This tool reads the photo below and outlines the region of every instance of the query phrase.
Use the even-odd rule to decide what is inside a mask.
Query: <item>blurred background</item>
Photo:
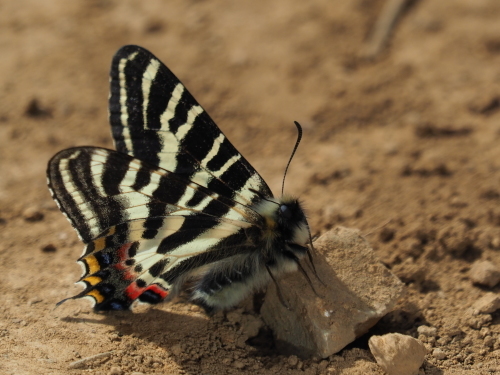
[[[380,332],[397,331],[417,336],[416,327],[423,322],[438,328],[438,336],[428,342],[430,352],[439,346],[447,354],[442,358],[429,355],[425,374],[459,370],[474,373],[499,366],[500,332],[496,313],[472,321],[462,313],[488,291],[498,292],[500,287],[479,282],[470,271],[473,262],[488,261],[500,272],[500,147],[500,3],[496,0],[413,1],[375,0],[180,1],[84,0],[4,1],[0,1],[0,258],[0,338],[0,372],[11,373],[68,373],[67,363],[100,350],[123,350],[124,354],[94,368],[104,374],[115,371],[212,373],[294,371],[317,373],[363,373],[379,371],[362,341],[337,356],[344,357],[341,366],[334,357],[323,368],[313,361],[290,365],[284,357],[246,345],[232,349],[223,321],[210,321],[188,307],[159,307],[178,323],[175,329],[154,315],[113,317],[95,316],[84,302],[70,302],[53,311],[54,304],[78,290],[72,286],[80,272],[75,262],[83,246],[49,196],[44,173],[50,157],[63,148],[80,145],[113,147],[107,118],[108,76],[112,55],[124,44],[138,44],[150,50],[174,72],[234,144],[266,180],[274,192],[279,195],[284,169],[297,136],[293,121],[301,122],[305,134],[287,177],[285,192],[301,197],[307,210],[313,234],[321,234],[338,225],[361,229],[381,260],[408,285],[408,292],[396,311],[376,326]],[[181,352],[196,352],[191,359],[177,359],[171,347],[188,342]],[[210,342],[219,343],[217,356],[206,355]],[[134,328],[150,319],[150,328]]]

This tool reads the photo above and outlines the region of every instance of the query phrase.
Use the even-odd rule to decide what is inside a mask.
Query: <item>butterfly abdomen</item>
[[[192,296],[192,300],[203,307],[208,314],[220,309],[225,309],[235,305],[252,292],[265,286],[271,279],[284,273],[296,271],[298,261],[306,254],[309,237],[305,216],[297,200],[292,198],[264,200],[254,207],[255,211],[259,213],[263,221],[261,231],[256,241],[261,246],[256,246],[252,252],[238,257],[232,257],[206,268],[195,287]]]

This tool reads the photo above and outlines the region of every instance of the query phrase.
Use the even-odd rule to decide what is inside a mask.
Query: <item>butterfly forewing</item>
[[[127,153],[141,160],[183,176],[219,194],[243,204],[250,204],[259,199],[257,192],[264,196],[272,196],[270,189],[260,176],[232,145],[201,106],[196,101],[169,69],[147,50],[137,46],[125,46],[117,52],[112,62],[111,75],[111,94],[109,102],[110,120],[116,148],[120,152]]]

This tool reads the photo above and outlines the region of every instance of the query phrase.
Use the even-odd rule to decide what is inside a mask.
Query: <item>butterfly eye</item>
[[[288,206],[283,204],[280,207],[281,216],[285,219],[290,219],[292,215],[292,211],[291,210]]]

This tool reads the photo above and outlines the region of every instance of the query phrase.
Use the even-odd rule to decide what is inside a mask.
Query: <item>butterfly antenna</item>
[[[286,175],[290,164],[299,145],[302,137],[302,133],[303,133],[301,125],[296,121],[293,121],[297,128],[298,132],[298,134],[297,139],[293,150],[289,160],[285,169],[285,171],[282,184],[282,196],[284,192],[284,187]]]
[[[280,302],[286,309],[290,311],[291,309],[287,303],[285,301],[278,283],[277,282],[269,267],[266,264],[266,268],[272,280],[276,287],[278,297]]]

